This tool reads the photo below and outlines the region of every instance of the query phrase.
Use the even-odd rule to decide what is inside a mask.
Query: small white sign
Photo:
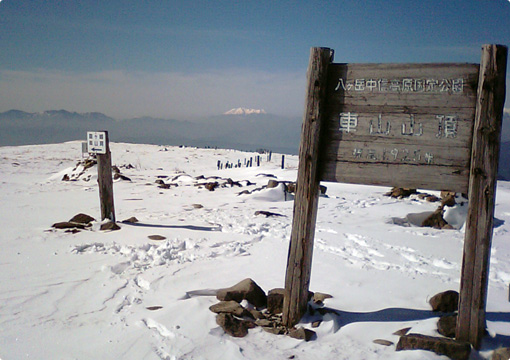
[[[87,141],[88,151],[89,153],[102,154],[106,154],[106,133],[104,132],[87,132]]]

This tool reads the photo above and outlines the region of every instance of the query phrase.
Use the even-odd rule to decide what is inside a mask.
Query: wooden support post
[[[107,218],[114,222],[115,222],[115,216],[113,192],[112,167],[111,154],[109,144],[108,132],[104,130],[105,136],[106,150],[106,154],[97,154],[98,172],[98,180],[100,200],[101,218],[103,220]]]
[[[282,155],[281,165],[281,169],[284,169],[285,167],[285,155]]]
[[[319,171],[318,166],[320,133],[322,120],[325,110],[325,105],[328,66],[333,61],[333,51],[328,48],[312,48],[307,75],[308,79],[306,104],[301,135],[301,140],[299,152],[299,162],[291,237],[290,241],[285,283],[285,293],[283,309],[283,324],[290,327],[299,322],[307,307],[315,227],[318,203],[319,183]],[[282,155],[282,166],[284,158]]]
[[[483,45],[482,50],[478,87],[469,182],[469,207],[467,216],[460,290],[459,311],[456,333],[457,340],[468,341],[478,350],[486,327],[485,318],[491,243],[493,231],[493,219],[495,202],[496,180],[498,165],[503,109],[505,98],[505,84],[507,57],[508,50],[505,46],[497,45]]]

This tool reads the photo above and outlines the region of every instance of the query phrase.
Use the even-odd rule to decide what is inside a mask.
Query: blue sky
[[[39,111],[62,108],[78,112],[99,111],[118,118],[147,115],[170,118],[188,118],[218,114],[235,107],[263,108],[269,112],[286,116],[301,116],[303,109],[306,70],[310,47],[317,46],[334,48],[336,62],[479,62],[481,45],[487,43],[510,45],[510,0],[426,0],[264,1],[193,1],[169,0],[165,1],[101,0],[0,0],[0,112],[15,108],[27,111]]]

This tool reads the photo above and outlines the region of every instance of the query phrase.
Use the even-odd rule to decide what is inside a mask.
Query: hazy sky
[[[147,115],[156,117],[181,118],[219,114],[235,107],[264,108],[267,112],[288,116],[301,116],[303,109],[306,71],[310,48],[316,46],[334,48],[336,62],[480,62],[480,45],[488,43],[510,44],[510,0],[391,0],[297,1],[275,0],[204,1],[190,0],[0,0],[0,112],[15,108],[27,111],[41,111],[60,108],[80,112],[97,111],[119,118]],[[510,107],[508,90],[506,108]]]

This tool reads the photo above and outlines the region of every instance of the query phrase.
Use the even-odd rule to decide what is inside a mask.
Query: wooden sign
[[[327,102],[328,106],[323,125],[323,150],[321,154],[322,170],[321,179],[327,181],[456,191],[466,193],[468,188],[469,166],[479,67],[475,64],[331,64],[328,69]]]
[[[455,191],[469,194],[469,205],[466,226],[456,340],[468,341],[478,349],[485,329],[485,314],[491,241],[492,237],[496,182],[505,91],[506,66],[508,49],[500,45],[483,45],[481,64],[333,64],[333,51],[327,48],[312,48],[309,62],[306,106],[302,127],[294,211],[285,282],[285,293],[283,309],[283,323],[290,328],[299,321],[307,308],[320,180],[366,184]]]
[[[88,152],[92,154],[106,154],[107,150],[107,139],[106,141],[107,136],[105,131],[97,131],[93,132],[87,132],[87,136]]]

